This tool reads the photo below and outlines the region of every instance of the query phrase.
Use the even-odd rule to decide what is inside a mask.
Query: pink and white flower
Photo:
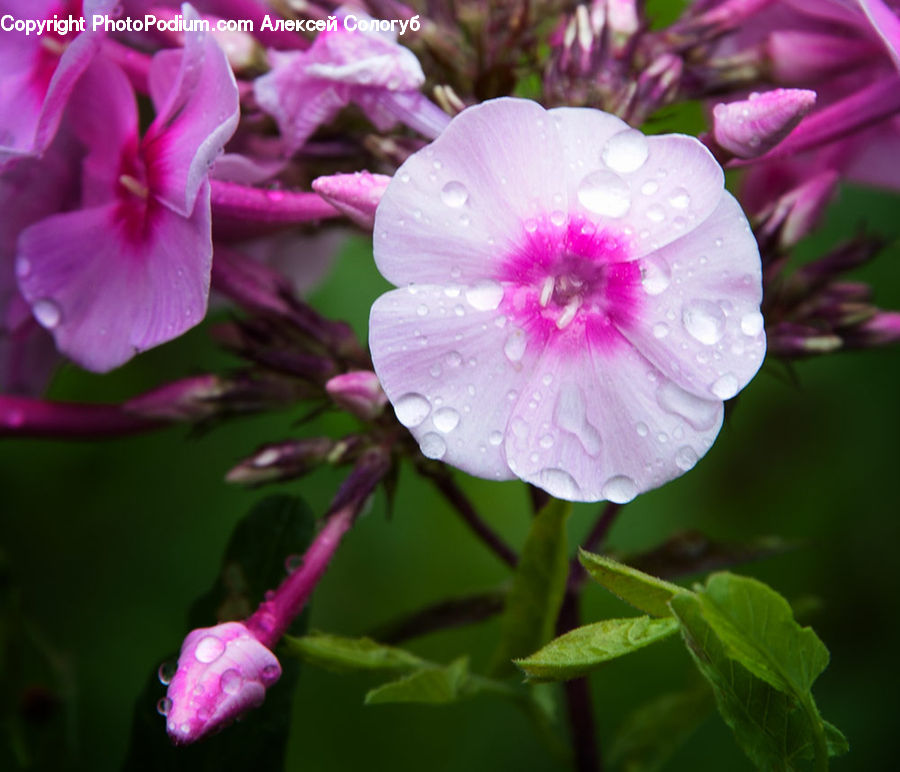
[[[722,424],[723,404],[751,380],[765,355],[760,258],[750,227],[736,200],[724,189],[722,170],[699,140],[681,135],[646,137],[612,115],[589,109],[560,108],[548,111],[531,101],[503,98],[470,108],[455,118],[437,141],[410,157],[393,178],[376,212],[373,255],[382,274],[399,288],[377,299],[370,316],[370,342],[375,370],[400,421],[411,430],[426,456],[444,461],[477,476],[498,479],[519,477],[565,499],[626,501],[683,473],[709,450]]]

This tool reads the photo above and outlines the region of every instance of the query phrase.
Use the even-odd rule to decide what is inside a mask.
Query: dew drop
[[[174,676],[177,670],[177,664],[174,662],[164,662],[159,666],[158,673],[158,677],[161,684],[168,685]]]
[[[680,470],[687,471],[693,468],[696,464],[698,460],[698,455],[690,446],[682,446],[676,453],[674,458],[675,462]]]
[[[459,352],[455,351],[451,351],[445,356],[445,361],[447,365],[453,368],[459,367],[463,361],[463,357]]]
[[[742,332],[746,335],[755,337],[762,332],[764,325],[763,315],[758,312],[751,312],[743,316],[740,324]]]
[[[436,411],[432,417],[432,421],[435,427],[440,431],[444,433],[448,433],[454,430],[460,422],[460,415],[455,409],[448,407],[443,407]]]
[[[285,571],[290,574],[297,570],[303,563],[303,559],[301,555],[295,554],[285,557]]]
[[[601,490],[601,495],[606,499],[614,503],[623,504],[629,502],[635,498],[638,492],[637,486],[634,480],[627,476],[623,475],[618,475],[611,478],[605,482]]]
[[[652,331],[655,338],[659,339],[663,339],[669,334],[670,330],[668,324],[661,322],[653,325]]]
[[[580,489],[572,476],[564,470],[556,468],[549,468],[541,471],[540,476],[540,486],[554,497],[566,500],[572,500],[578,498],[580,494]]]
[[[156,705],[157,712],[162,716],[166,716],[172,708],[173,704],[172,700],[168,697],[164,697],[159,700]]]
[[[518,362],[523,358],[527,345],[526,337],[524,331],[518,328],[514,328],[508,336],[504,345],[504,353],[508,360],[514,363]]]
[[[541,380],[543,384],[543,385],[548,386],[552,383],[553,379],[553,377],[551,374],[547,373],[548,374],[543,375]]]
[[[266,665],[261,672],[262,679],[269,685],[280,677],[280,668],[276,665]]]
[[[407,393],[399,398],[394,405],[395,413],[399,422],[410,429],[419,425],[427,418],[431,411],[431,406],[428,400],[423,396],[417,393]]]
[[[588,210],[593,213],[615,218],[623,217],[629,210],[631,203],[630,192],[627,184],[619,177],[611,172],[603,171],[595,171],[584,177],[578,186],[577,195],[579,202]]]
[[[724,335],[726,321],[724,314],[719,306],[707,300],[694,300],[685,304],[682,310],[682,323],[689,334],[698,341],[707,345],[712,345],[718,342]]]
[[[48,299],[41,299],[36,302],[32,308],[33,315],[40,324],[45,328],[49,330],[55,329],[60,323],[62,319],[62,313],[59,306],[55,301]]]
[[[442,371],[441,364],[435,363],[430,367],[429,371],[432,377],[437,378],[441,375]]]
[[[665,212],[661,206],[657,204],[649,206],[646,212],[647,218],[656,223],[662,222],[665,218]]]
[[[696,396],[682,389],[671,381],[666,381],[657,389],[657,401],[666,412],[680,416],[686,420],[692,427],[700,431],[707,431],[714,427],[721,421],[722,411],[722,402],[707,400]]]
[[[550,216],[550,220],[553,225],[560,227],[564,224],[566,220],[566,216],[562,211],[558,210],[554,210]]]
[[[483,280],[466,289],[465,294],[467,302],[477,310],[484,311],[497,309],[503,297],[503,288],[498,282],[491,280]]]
[[[725,400],[730,399],[736,395],[739,389],[739,383],[735,375],[731,373],[726,373],[717,379],[711,386],[711,392],[720,399]]]
[[[423,317],[428,314],[428,306],[424,304],[420,304],[416,309],[417,315]]]
[[[659,185],[656,181],[648,180],[641,185],[640,191],[643,195],[650,196],[656,193],[659,189]]]
[[[237,670],[230,668],[223,672],[220,679],[220,684],[223,692],[230,695],[237,694],[241,687],[243,679]]]
[[[434,459],[441,459],[445,454],[447,449],[445,441],[436,433],[430,432],[423,436],[420,442],[421,451],[427,458]]]
[[[544,449],[548,449],[552,447],[554,443],[553,437],[549,434],[545,434],[540,438],[539,442],[540,446]]]
[[[645,437],[649,434],[649,429],[647,425],[642,422],[638,422],[635,427],[637,434],[641,437]]]
[[[620,173],[629,173],[635,171],[643,166],[649,156],[649,147],[646,137],[640,131],[629,129],[613,136],[605,145],[602,152],[602,159],[609,168]]]
[[[576,436],[586,452],[591,456],[599,455],[601,448],[601,441],[600,434],[587,418],[584,398],[581,388],[573,383],[564,383],[559,391],[554,408],[554,421],[560,428],[571,433]]]
[[[658,295],[665,291],[669,286],[671,281],[671,270],[666,262],[661,257],[650,257],[640,262],[640,266],[642,286],[647,294],[652,295]]]
[[[669,196],[669,203],[673,208],[682,210],[687,209],[690,204],[691,200],[689,193],[683,188],[678,188]]]
[[[489,436],[489,441],[492,446],[499,446],[503,440],[503,436],[501,432],[497,431],[492,431]]]
[[[195,651],[195,657],[198,662],[206,664],[211,663],[218,659],[225,651],[225,643],[219,638],[215,636],[209,635],[200,640]]]

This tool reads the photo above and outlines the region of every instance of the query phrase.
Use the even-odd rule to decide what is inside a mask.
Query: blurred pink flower
[[[611,115],[596,110],[564,108],[547,111],[527,100],[499,99],[463,111],[434,143],[411,157],[397,172],[377,208],[374,238],[374,256],[381,273],[398,287],[375,302],[370,319],[370,342],[375,370],[400,421],[412,431],[425,455],[494,480],[519,477],[565,499],[626,501],[685,472],[710,448],[722,424],[723,400],[731,398],[756,374],[765,353],[761,298],[761,267],[757,247],[741,208],[723,186],[723,170],[695,138],[677,135],[647,137]]]

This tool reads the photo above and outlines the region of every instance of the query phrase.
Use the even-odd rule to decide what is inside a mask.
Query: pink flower
[[[201,320],[206,312],[212,251],[208,168],[238,124],[238,100],[235,82],[223,53],[210,35],[187,34],[184,49],[156,54],[149,73],[150,90],[158,115],[142,138],[139,134],[135,95],[123,71],[105,57],[97,56],[80,80],[70,109],[72,129],[87,149],[82,170],[81,208],[41,219],[20,234],[17,251],[18,285],[38,322],[53,333],[58,349],[88,369],[104,372],[124,363],[135,354],[178,336]],[[185,4],[185,14],[195,13]]]
[[[722,169],[697,139],[679,135],[646,137],[613,116],[595,110],[564,108],[547,111],[527,100],[499,99],[463,111],[434,143],[409,158],[394,177],[376,210],[374,256],[382,275],[399,287],[376,300],[370,318],[370,342],[375,370],[399,419],[416,437],[423,453],[479,476],[496,479],[522,478],[563,499],[625,501],[684,473],[710,448],[722,423],[723,400],[731,398],[756,374],[765,352],[761,299],[761,267],[757,247],[741,208],[723,186]]]
[[[769,92],[751,94],[748,99],[718,104],[713,108],[713,135],[718,145],[739,158],[753,158],[768,152],[789,134],[812,108],[816,99],[816,92],[799,89],[777,89]]]
[[[329,122],[351,102],[357,104],[380,131],[388,130],[400,121],[430,137],[437,136],[449,120],[448,116],[419,92],[425,77],[418,60],[410,50],[398,44],[394,33],[345,29],[344,19],[350,11],[338,11],[337,30],[321,32],[307,52],[268,52],[272,70],[254,82],[254,91],[260,106],[276,120],[288,151],[293,152],[301,148],[318,127]],[[353,11],[353,16],[364,23],[370,19],[363,12]]]

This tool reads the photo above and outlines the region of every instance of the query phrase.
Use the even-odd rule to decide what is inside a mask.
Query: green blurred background
[[[300,481],[253,492],[223,483],[224,472],[264,441],[347,430],[353,423],[331,414],[299,429],[292,425],[299,412],[239,420],[198,437],[179,427],[144,436],[98,443],[0,440],[0,560],[3,564],[2,669],[5,730],[22,706],[21,684],[44,685],[64,698],[59,706],[30,692],[28,733],[34,769],[115,770],[125,755],[136,697],[165,654],[181,644],[187,608],[214,581],[231,528],[255,503],[275,490],[297,493],[321,514],[343,475],[326,469]],[[900,354],[889,350],[838,354],[797,364],[793,379],[785,367],[770,361],[740,397],[728,423],[708,456],[690,473],[626,506],[611,533],[610,547],[628,552],[650,548],[680,529],[698,529],[712,537],[740,540],[770,534],[805,543],[802,549],[735,569],[766,581],[791,600],[812,595],[822,602],[808,620],[830,648],[833,661],[814,689],[822,714],[845,732],[852,746],[850,755],[834,761],[834,770],[889,769],[896,742],[894,713],[898,630],[898,461],[900,457]],[[288,770],[411,770],[565,769],[513,705],[485,696],[448,707],[362,706],[363,694],[378,681],[367,676],[337,675],[304,667],[295,695]],[[509,577],[507,569],[471,537],[447,506],[406,467],[401,474],[395,510],[388,519],[383,494],[350,534],[312,600],[312,627],[353,636],[435,600],[495,587]],[[101,401],[125,398],[172,378],[234,364],[215,350],[204,327],[140,358],[107,378],[65,367],[54,381],[50,395],[59,399]],[[606,666],[592,679],[598,737],[606,746],[627,713],[656,695],[691,684],[693,666],[677,641],[672,640]],[[873,284],[879,305],[900,309],[900,198],[847,188],[828,213],[820,233],[801,247],[807,257],[856,232],[863,223],[893,242],[876,261],[854,275]],[[311,298],[324,313],[349,320],[364,336],[368,306],[387,286],[373,267],[368,241],[357,236],[346,245],[330,278]],[[458,479],[498,531],[518,547],[532,517],[522,483],[490,484],[459,475]],[[672,759],[667,770],[750,769],[719,718],[713,715]],[[488,662],[499,629],[494,622],[415,640],[409,648],[443,663],[468,652],[476,672]],[[584,594],[584,621],[629,614],[628,609],[596,586]],[[569,526],[572,550],[592,523],[600,505],[578,505]],[[5,731],[0,768],[16,768]]]

